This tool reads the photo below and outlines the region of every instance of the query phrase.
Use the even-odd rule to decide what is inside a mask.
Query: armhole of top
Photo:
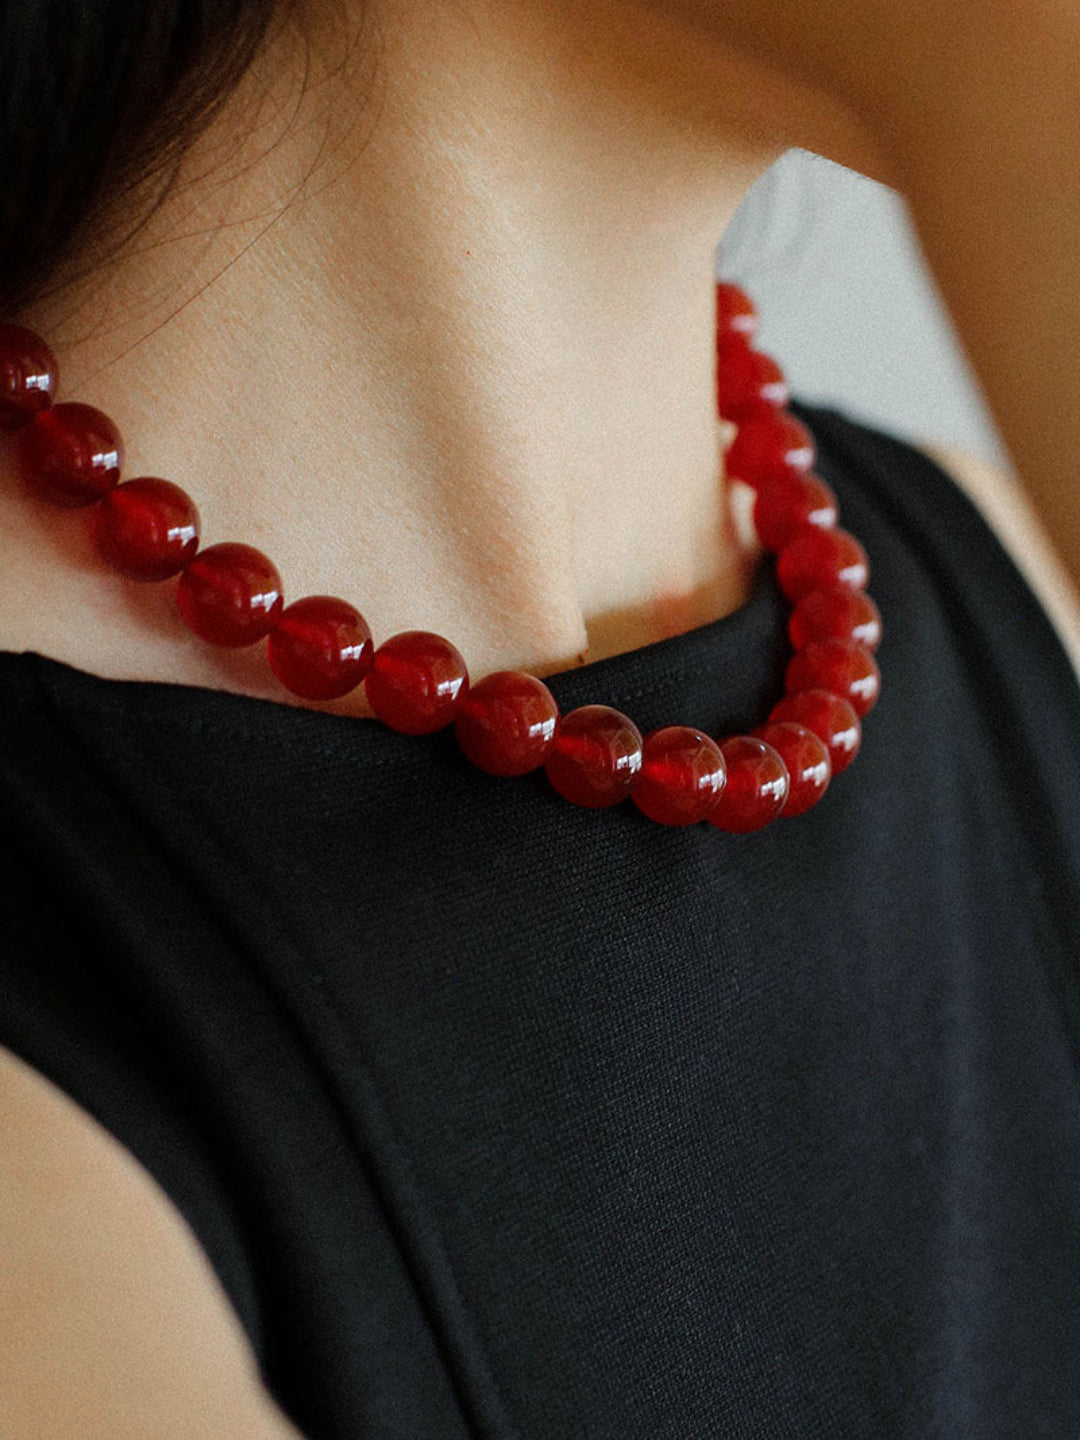
[[[1033,592],[1066,651],[1076,677],[1080,685],[1080,596],[1019,478],[1010,471],[951,445],[923,439],[912,446],[928,457],[965,494],[985,520]]]
[[[199,1239],[173,1200],[131,1150],[63,1088],[14,1049],[0,1047],[0,1089],[5,1117],[2,1166],[6,1179],[2,1194],[4,1243],[11,1246],[9,1303],[0,1305],[0,1326],[17,1380],[10,1392],[0,1380],[15,1429],[29,1435],[48,1421],[66,1434],[80,1432],[88,1404],[95,1413],[95,1435],[137,1409],[147,1422],[196,1432],[220,1422],[231,1436],[283,1440],[297,1433],[278,1411],[265,1388],[249,1338]],[[38,1299],[20,1305],[19,1294]]]

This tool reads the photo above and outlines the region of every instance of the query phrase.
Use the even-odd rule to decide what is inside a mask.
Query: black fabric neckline
[[[639,724],[683,723],[732,729],[759,723],[766,717],[754,705],[763,687],[779,680],[777,648],[783,637],[787,606],[776,584],[774,561],[764,555],[756,566],[748,598],[734,611],[685,632],[544,677],[563,712],[583,704],[600,703],[626,709]],[[395,735],[376,721],[222,689],[178,682],[105,677],[34,651],[0,650],[0,671],[26,669],[73,713],[83,708],[136,712],[148,721],[171,721],[182,727],[189,717],[198,717],[201,725],[294,741],[315,730],[329,743],[346,732],[353,741],[360,735],[379,751],[415,746],[415,738]],[[710,697],[719,709],[708,714]]]
[[[774,559],[763,554],[756,564],[746,599],[736,610],[672,636],[547,675],[544,679],[564,712],[581,704],[600,703],[626,710],[643,730],[670,723],[692,724],[717,735],[745,730],[763,722],[770,707],[783,693],[783,671],[788,655],[786,624],[789,607],[778,586]],[[311,736],[332,749],[366,747],[383,763],[416,756],[416,738],[398,735],[372,719],[337,714],[276,699],[183,682],[122,679],[102,676],[32,650],[0,650],[0,678],[7,671],[28,671],[65,710],[94,709],[141,716],[145,722],[180,727],[197,720],[200,733],[215,728],[293,746]],[[805,423],[811,424],[815,407],[791,405]],[[829,464],[819,450],[819,469]]]

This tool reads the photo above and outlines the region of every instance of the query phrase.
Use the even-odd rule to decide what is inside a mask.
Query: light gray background
[[[788,151],[755,186],[737,212],[717,250],[717,274],[744,285],[761,313],[760,347],[777,359],[799,399],[839,406],[853,416],[915,441],[938,440],[962,447],[1002,465],[1010,462],[918,245],[903,198],[897,192],[858,173],[800,149]]]

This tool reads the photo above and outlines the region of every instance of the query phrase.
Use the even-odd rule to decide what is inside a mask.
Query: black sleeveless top
[[[567,804],[537,775],[496,780],[465,764],[450,733],[416,741],[367,721],[199,687],[104,679],[34,653],[0,652],[0,1041],[49,1076],[122,1141],[177,1204],[222,1280],[276,1400],[311,1440],[707,1440],[1077,1437],[1080,1428],[1080,686],[1040,605],[973,505],[937,465],[906,444],[826,408],[794,406],[819,439],[819,469],[868,552],[884,623],[882,700],[865,722],[862,753],[811,812],[748,836],[653,825],[629,803],[598,813]],[[547,679],[563,710],[596,701],[626,709],[642,728],[682,721],[721,735],[758,725],[782,692],[788,610],[766,558],[743,608],[687,633]]]

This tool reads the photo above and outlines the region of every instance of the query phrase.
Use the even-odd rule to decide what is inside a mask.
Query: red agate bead
[[[717,743],[699,730],[686,726],[674,725],[653,730],[643,740],[641,769],[630,792],[633,803],[650,819],[666,825],[687,825],[703,820],[721,794],[726,783],[726,763]]]
[[[867,648],[856,641],[830,639],[810,642],[792,657],[786,669],[785,684],[789,693],[813,689],[828,690],[847,699],[860,717],[864,716],[874,707],[880,692],[880,673],[873,657]]]
[[[764,827],[780,814],[787,799],[790,781],[786,766],[781,756],[772,745],[755,736],[741,735],[728,738],[719,747],[726,763],[727,782],[719,799],[706,816],[707,821],[719,829],[732,833],[747,833]]]
[[[179,573],[194,556],[198,548],[200,523],[197,508],[186,492],[170,481],[153,477],[141,477],[117,485],[106,494],[93,512],[93,535],[98,551],[111,566],[126,577],[142,581],[162,581]]]
[[[841,773],[855,757],[861,745],[861,726],[859,718],[851,704],[842,697],[823,689],[809,689],[788,695],[775,706],[769,716],[769,721],[794,721],[804,725],[820,737],[828,750],[833,778]]]
[[[375,650],[373,661],[364,681],[367,698],[377,718],[394,730],[411,735],[430,734],[453,722],[469,685],[467,667],[462,655],[450,641],[433,632],[413,630],[398,633],[385,641]]]
[[[791,614],[788,629],[791,642],[795,649],[801,649],[812,640],[847,639],[858,641],[872,651],[878,647],[882,636],[881,616],[877,606],[867,593],[842,585],[811,591],[804,595]]]
[[[796,537],[808,525],[826,529],[835,527],[839,516],[835,493],[818,476],[806,472],[768,481],[757,490],[752,513],[754,526],[762,546],[768,551],[779,552]]]
[[[348,602],[333,596],[309,595],[296,600],[284,608],[267,639],[267,660],[274,674],[292,692],[305,698],[324,701],[339,698],[358,686],[373,663],[374,647],[370,629],[360,612]]]
[[[41,410],[21,431],[18,442],[19,469],[25,484],[41,498],[64,507],[81,507],[97,501],[118,483],[123,455],[123,446],[117,426],[102,412],[86,404],[69,402]]]
[[[2,325],[0,329],[0,432],[8,432],[19,428],[35,415],[51,406],[57,388],[58,372],[57,362],[50,348],[43,339],[27,328],[14,325]]]
[[[791,817],[804,813],[824,795],[831,778],[831,764],[828,750],[821,738],[805,725],[791,721],[780,721],[766,724],[755,729],[752,734],[773,746],[783,759],[789,774],[789,792],[781,813],[781,817]]]
[[[782,591],[789,600],[796,602],[811,591],[829,586],[844,585],[854,589],[864,589],[869,579],[869,562],[865,550],[857,539],[845,530],[807,527],[781,550],[777,563],[777,576]]]
[[[717,402],[719,416],[732,421],[741,421],[756,411],[768,406],[782,408],[788,404],[790,391],[783,372],[771,357],[751,347],[740,334],[726,337],[718,348],[717,365]]]
[[[810,470],[816,460],[816,446],[811,432],[797,419],[784,410],[758,410],[743,421],[725,455],[725,473],[729,479],[737,479],[756,488],[769,480]]]
[[[738,286],[731,282],[721,281],[716,284],[716,329],[718,344],[733,333],[749,339],[757,333],[760,323],[757,310],[749,296]]]
[[[519,776],[534,770],[544,763],[553,745],[559,712],[557,702],[549,689],[540,679],[524,672],[505,670],[489,674],[471,686],[460,706],[455,722],[456,737],[461,751],[469,761],[485,772],[499,776]]]
[[[222,542],[199,551],[180,575],[176,595],[179,612],[184,622],[196,635],[212,644],[235,648],[252,644],[263,638],[276,624],[283,606],[282,583],[276,567],[265,555],[253,547],[237,542]]]
[[[589,808],[603,808],[619,802],[627,796],[641,768],[643,744],[641,733],[630,718],[614,708],[598,703],[576,708],[559,719],[552,749],[545,763],[545,772],[553,788],[571,802]]]

